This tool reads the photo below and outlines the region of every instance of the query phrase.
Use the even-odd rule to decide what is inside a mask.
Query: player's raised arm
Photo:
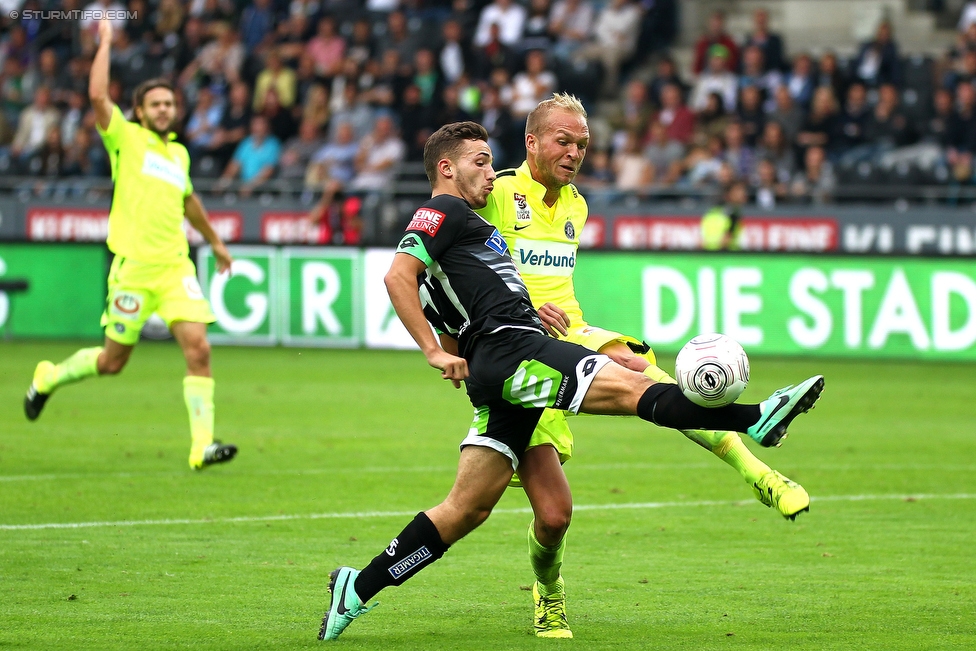
[[[442,348],[427,322],[419,297],[417,277],[426,267],[424,262],[409,254],[398,253],[384,279],[393,306],[401,321],[421,349],[430,365],[441,370],[443,379],[451,379],[455,387],[460,387],[460,381],[468,376],[467,362],[463,359],[447,352]]]
[[[113,104],[109,95],[110,54],[113,31],[111,20],[103,18],[99,23],[98,31],[99,43],[90,71],[89,88],[89,98],[95,114],[98,126],[104,131],[108,129],[113,111]]]
[[[210,223],[206,210],[197,194],[193,192],[184,198],[184,205],[185,215],[191,224],[206,240],[212,247],[217,266],[218,274],[231,270],[232,258],[225,245]]]

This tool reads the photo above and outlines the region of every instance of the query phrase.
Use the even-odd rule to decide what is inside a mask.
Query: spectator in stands
[[[614,150],[622,145],[627,133],[633,131],[643,134],[647,134],[654,114],[654,110],[648,99],[647,85],[639,79],[633,79],[627,83],[620,101],[614,103],[612,107],[605,115],[608,127],[611,131],[611,139]]]
[[[623,147],[611,156],[611,165],[614,177],[614,188],[621,191],[641,193],[647,190],[653,182],[655,173],[654,167],[644,155],[642,149],[642,135],[633,130],[627,133]]]
[[[176,72],[184,71],[197,57],[206,44],[204,28],[202,22],[197,18],[191,17],[186,22],[181,31],[176,33],[177,41],[169,50],[168,61]],[[79,60],[79,67],[87,66],[90,60],[79,57],[75,57]],[[181,72],[178,76],[182,84],[186,78]]]
[[[805,119],[804,112],[795,103],[787,87],[784,85],[777,90],[775,96],[776,101],[775,109],[768,114],[768,120],[778,122],[782,127],[786,138],[788,142],[793,143]]]
[[[426,48],[420,48],[416,53],[414,58],[413,73],[411,82],[421,90],[421,103],[438,111],[442,108],[442,96],[444,88],[444,81],[436,64],[436,60],[433,50]]]
[[[552,44],[554,40],[550,33],[550,14],[552,9],[550,0],[530,0],[522,37],[518,47],[523,51],[534,49],[548,50]]]
[[[275,26],[274,13],[272,7],[272,0],[252,0],[251,4],[242,11],[240,22],[240,31],[244,46],[248,52],[256,52],[264,43],[267,37],[272,33]]]
[[[259,73],[256,80],[253,101],[253,110],[258,113],[262,112],[269,93],[273,91],[277,96],[279,104],[285,109],[289,109],[295,104],[297,92],[297,78],[294,70],[283,65],[281,58],[276,51],[270,50],[267,55],[265,68]]]
[[[856,77],[869,86],[875,87],[883,83],[891,83],[900,86],[901,82],[901,72],[898,48],[892,37],[892,25],[885,19],[879,25],[874,39],[862,45],[853,67]]]
[[[762,94],[757,86],[746,86],[741,88],[736,119],[741,124],[746,143],[754,148],[763,130],[766,119],[766,114],[763,109],[762,102]]]
[[[30,158],[25,168],[32,177],[53,179],[63,174],[64,156],[59,127],[55,124],[46,133],[43,143]],[[43,186],[37,186],[34,192],[39,193],[43,190]]]
[[[228,187],[233,180],[239,177],[242,183],[238,191],[244,196],[248,196],[263,183],[272,177],[281,157],[281,143],[270,131],[268,121],[263,115],[256,115],[251,118],[249,135],[240,143],[218,182],[218,190]]]
[[[946,151],[946,160],[952,170],[953,178],[960,182],[968,182],[973,175],[973,154],[976,150],[976,87],[968,83],[960,83],[956,88],[956,110],[950,123],[947,140],[950,143]]]
[[[516,160],[521,160],[524,146],[522,139],[524,134],[516,130],[513,117],[507,107],[501,100],[498,90],[492,86],[487,86],[481,95],[481,114],[480,121],[487,131],[489,136],[489,142],[494,158],[498,162],[497,169],[503,169]]]
[[[774,163],[770,159],[760,158],[757,167],[756,179],[753,186],[756,204],[761,208],[768,210],[787,199],[789,190],[787,184],[789,177],[784,180],[778,177]]]
[[[966,49],[957,60],[952,68],[944,74],[942,84],[944,88],[955,88],[959,82],[973,83],[976,82],[976,50],[972,50]]]
[[[66,148],[63,169],[64,176],[77,177],[97,176],[98,172],[88,152],[93,148],[93,140],[89,129],[81,129],[76,133],[73,143]]]
[[[60,120],[60,112],[50,103],[51,92],[49,88],[41,86],[34,94],[34,101],[20,113],[18,125],[11,146],[11,154],[22,162],[26,162],[28,158],[41,148],[50,130],[58,127]]]
[[[465,110],[460,105],[459,88],[455,85],[451,85],[446,87],[442,90],[441,97],[435,119],[435,124],[441,125],[455,122],[470,121],[475,117]]]
[[[876,156],[887,151],[911,144],[916,138],[915,130],[900,106],[900,98],[898,90],[893,84],[882,84],[878,90],[878,100],[870,114],[865,125],[865,139],[875,148],[871,155]]]
[[[950,143],[950,131],[954,115],[954,99],[951,90],[940,88],[934,92],[932,117],[925,121],[920,134],[920,140],[924,143],[930,143],[946,148]]]
[[[71,93],[80,93],[87,103],[87,73],[89,62],[80,57],[75,57],[70,59],[60,72],[52,93],[52,97],[56,95],[61,97],[70,96]]]
[[[359,86],[364,79],[373,82],[369,85],[361,88],[360,100],[374,107],[391,109],[402,105],[403,91],[412,81],[412,66],[400,62],[398,50],[385,50],[379,62],[373,61],[367,64],[366,74],[357,76],[355,71],[350,70],[348,74],[335,80],[342,80],[345,86]],[[352,62],[347,61],[347,67]]]
[[[416,36],[410,32],[406,16],[401,10],[389,12],[386,22],[387,31],[382,40],[384,49],[397,49],[401,62],[411,62],[417,50],[421,45]]]
[[[725,32],[725,13],[718,9],[709,16],[706,33],[697,40],[695,47],[695,54],[693,66],[693,72],[697,75],[702,73],[707,67],[712,56],[712,47],[716,45],[724,46],[726,52],[728,70],[738,70],[739,50],[734,40]]]
[[[72,145],[77,134],[81,130],[84,117],[87,107],[87,102],[85,97],[82,93],[76,92],[72,92],[68,95],[67,106],[65,111],[61,118],[61,139],[63,144],[66,148]]]
[[[967,32],[976,22],[976,1],[970,0],[963,7],[957,27],[960,32]]]
[[[338,110],[333,109],[332,124],[347,122],[353,126],[357,139],[363,139],[372,127],[374,120],[374,111],[366,101],[364,94],[360,93],[355,83],[348,83],[342,88],[343,99]],[[334,127],[330,127],[330,131],[334,131]]]
[[[734,117],[725,111],[724,104],[720,95],[716,91],[708,96],[706,106],[697,114],[693,139],[694,145],[707,147],[708,141],[712,138],[722,138],[728,125]]]
[[[741,124],[733,120],[726,127],[724,134],[724,159],[731,167],[736,178],[748,179],[753,177],[755,173],[756,159],[755,152],[745,141]]]
[[[51,102],[56,105],[66,103],[67,99],[67,92],[59,87],[58,83],[60,79],[57,55],[53,49],[49,48],[40,52],[36,65],[30,67],[22,78],[22,88],[25,96],[29,98],[33,96],[34,89],[45,86],[51,89]]]
[[[675,84],[667,84],[662,88],[661,97],[661,108],[653,119],[664,125],[668,135],[668,139],[676,141],[686,145],[691,141],[695,127],[695,117],[691,110],[684,104],[680,87]]]
[[[480,14],[474,38],[474,45],[481,47],[486,46],[490,41],[492,25],[497,25],[500,30],[498,38],[505,46],[516,47],[522,37],[524,25],[527,15],[525,8],[513,0],[495,0],[489,4],[485,5]]]
[[[778,69],[766,70],[762,50],[757,46],[747,46],[742,53],[742,72],[739,76],[739,89],[750,86],[756,87],[761,91],[763,102],[768,102],[766,107],[770,111],[775,105],[775,92],[783,83],[783,76]]]
[[[549,17],[549,33],[552,37],[553,43],[551,50],[552,55],[562,59],[567,59],[589,40],[594,24],[594,11],[591,3],[580,0],[556,0]]]
[[[482,46],[475,48],[473,56],[475,63],[475,75],[480,79],[488,78],[494,70],[501,68],[512,74],[518,65],[518,58],[514,49],[500,41],[501,29],[497,24],[492,24],[489,28],[488,42]]]
[[[790,193],[795,199],[816,204],[828,203],[836,187],[836,178],[831,165],[827,158],[824,148],[817,146],[810,146],[804,154],[804,170],[797,174],[790,187]]]
[[[316,124],[311,121],[304,121],[300,124],[298,134],[286,142],[282,150],[279,165],[278,177],[287,180],[305,179],[308,167],[314,155],[322,149],[324,144]]]
[[[296,71],[296,97],[295,110],[296,114],[300,111],[299,107],[303,106],[307,102],[309,93],[313,87],[318,86],[327,87],[330,81],[316,73],[314,59],[306,52],[301,55],[298,62],[298,67]]]
[[[769,31],[769,15],[766,9],[760,8],[753,13],[753,31],[746,36],[743,45],[743,50],[753,46],[760,48],[763,55],[764,71],[783,71],[786,66],[782,37]]]
[[[223,112],[223,106],[216,101],[209,87],[204,86],[198,93],[197,102],[186,125],[185,136],[190,154],[191,160],[213,148],[216,136],[219,130]]]
[[[658,58],[655,68],[655,73],[648,85],[649,99],[658,107],[663,106],[662,93],[664,86],[671,84],[677,85],[683,97],[687,90],[687,87],[681,79],[674,61],[669,55],[665,54]]]
[[[426,140],[436,129],[436,118],[432,108],[421,103],[421,90],[415,85],[411,84],[404,89],[401,107],[398,113],[400,120],[400,132],[406,147],[405,161],[422,161],[423,150]],[[499,156],[497,152],[493,152],[497,160]]]
[[[847,96],[837,120],[837,134],[832,144],[832,148],[843,154],[863,144],[866,140],[865,129],[870,113],[870,108],[867,102],[866,89],[862,83],[856,82],[849,87]],[[860,159],[861,152],[854,155],[855,161]]]
[[[359,66],[364,66],[366,62],[376,57],[378,53],[376,43],[373,37],[372,26],[368,20],[364,19],[359,19],[354,22],[351,36],[349,39],[345,57],[354,60]]]
[[[696,111],[700,111],[705,108],[710,94],[716,91],[722,97],[725,110],[729,112],[735,111],[738,87],[737,78],[730,70],[730,52],[724,45],[718,44],[711,47],[708,51],[708,68],[700,74],[698,79],[694,86],[690,103],[691,108]]]
[[[317,74],[329,79],[339,73],[346,51],[346,42],[337,32],[336,19],[327,15],[318,21],[316,36],[309,41],[306,47],[307,52],[315,63],[315,69]]]
[[[270,87],[266,94],[263,109],[258,113],[267,119],[270,131],[280,142],[285,142],[291,138],[297,133],[298,123],[292,112],[281,106],[276,90]]]
[[[437,57],[440,72],[447,83],[455,83],[466,73],[472,73],[473,67],[470,57],[470,49],[465,40],[461,25],[457,20],[446,20],[442,27],[442,37],[443,41],[438,52]]]
[[[817,79],[814,73],[811,57],[805,53],[797,56],[794,60],[792,69],[786,77],[785,82],[794,103],[806,110],[810,105],[814,91],[817,86]]]
[[[186,11],[183,4],[180,0],[160,0],[155,13],[153,17],[155,33],[157,38],[164,41],[178,38],[178,34],[186,19]]]
[[[598,149],[591,154],[588,154],[584,160],[581,170],[576,179],[575,184],[584,188],[584,192],[589,193],[598,190],[607,190],[615,181],[610,163],[611,159],[610,153],[605,149]]]
[[[710,186],[723,185],[734,179],[734,173],[730,164],[724,160],[724,149],[721,137],[714,137],[709,139],[707,146],[703,148],[694,148],[685,161],[688,171],[682,182],[684,186],[697,188]]]
[[[833,147],[837,131],[837,105],[832,89],[828,87],[820,87],[815,90],[810,112],[806,117],[795,139],[796,143],[804,157],[806,149],[813,147],[828,148]]]
[[[216,84],[222,87],[231,85],[239,80],[246,52],[238,37],[237,31],[226,23],[217,23],[213,29],[215,39],[206,44],[188,66],[180,75],[180,86],[186,86],[192,82],[198,85],[205,84]]]
[[[225,167],[230,158],[246,136],[251,121],[250,92],[246,83],[238,81],[231,86],[228,103],[224,110],[219,127],[212,142],[212,150],[217,158],[220,168]]]
[[[319,223],[338,196],[342,194],[355,175],[355,161],[360,148],[355,139],[355,131],[353,125],[347,122],[341,122],[336,127],[334,137],[315,153],[312,158],[305,176],[306,185],[321,187],[323,192],[321,199],[310,212],[309,217],[313,223]]]
[[[361,141],[355,162],[356,175],[349,184],[350,190],[357,192],[379,192],[390,189],[396,172],[396,167],[405,159],[406,147],[397,134],[392,117],[386,114],[381,114],[376,118],[373,131]]]
[[[796,172],[796,158],[792,147],[781,124],[772,120],[765,124],[757,149],[756,154],[759,159],[767,161],[773,165],[776,179],[780,182],[787,184]]]
[[[317,132],[322,133],[328,125],[331,115],[328,92],[327,88],[321,84],[315,84],[309,90],[301,109],[301,122],[308,121],[315,125]]]
[[[599,13],[593,32],[593,38],[577,51],[576,56],[580,59],[598,60],[602,64],[603,82],[601,90],[603,97],[614,97],[618,89],[618,80],[621,66],[635,54],[640,22],[640,8],[630,0],[610,0]]]
[[[309,33],[309,20],[303,13],[296,13],[280,24],[272,40],[272,48],[278,53],[284,65],[292,69],[297,68],[299,60],[307,50],[311,35]]]
[[[528,114],[532,110],[543,100],[549,97],[556,89],[557,80],[553,72],[548,69],[544,52],[534,49],[526,54],[524,71],[519,73],[514,77],[512,85],[513,95],[510,108],[513,116],[519,121],[523,122]]]
[[[659,122],[654,122],[650,128],[650,141],[644,150],[644,155],[653,169],[652,182],[656,184],[665,182],[669,172],[675,165],[680,163],[685,154],[685,148],[681,143],[669,139],[666,128]]]
[[[838,62],[836,55],[832,51],[827,51],[820,57],[817,74],[815,80],[815,86],[829,86],[833,91],[835,97],[842,97],[846,96],[847,86],[849,82],[846,72],[842,69]]]

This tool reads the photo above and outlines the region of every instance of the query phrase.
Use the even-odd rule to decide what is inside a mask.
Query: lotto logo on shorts
[[[433,557],[425,545],[401,561],[397,563],[388,569],[389,572],[394,579],[399,579],[410,571],[419,564]]]
[[[187,276],[183,278],[183,286],[188,297],[195,300],[202,300],[204,297],[202,290],[196,277],[192,276]]]
[[[117,292],[114,296],[111,302],[111,312],[115,315],[125,318],[133,319],[140,313],[143,303],[143,297],[139,294],[128,292]]]
[[[425,232],[433,237],[439,229],[445,216],[444,214],[438,211],[427,208],[421,208],[415,212],[406,230],[417,230]]]

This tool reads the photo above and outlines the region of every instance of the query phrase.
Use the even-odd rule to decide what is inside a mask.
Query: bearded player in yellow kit
[[[502,233],[541,318],[562,333],[562,338],[604,354],[625,367],[645,374],[657,382],[675,382],[655,364],[654,353],[638,339],[587,324],[575,295],[572,277],[581,233],[587,217],[587,204],[573,183],[589,145],[587,113],[577,98],[567,94],[557,94],[539,104],[527,117],[525,141],[528,158],[518,169],[498,171],[486,208],[476,211]],[[563,412],[546,409],[519,467],[519,475],[535,514],[528,530],[529,558],[537,579],[533,588],[536,635],[540,637],[572,638],[566,615],[564,582],[560,574],[567,530],[572,516],[572,495],[561,465],[573,455],[573,437]],[[682,433],[738,470],[760,501],[790,519],[809,508],[809,496],[801,486],[768,467],[748,450],[736,433],[695,430]]]
[[[43,360],[37,366],[24,403],[27,418],[34,421],[53,392],[61,386],[97,375],[117,375],[125,366],[149,316],[155,312],[163,318],[181,348],[188,368],[183,382],[184,396],[189,414],[191,435],[190,467],[194,469],[232,460],[238,448],[214,440],[214,387],[206,329],[215,318],[199,286],[183,228],[184,218],[211,244],[219,273],[229,271],[233,259],[212,227],[189,178],[189,156],[184,146],[173,141],[176,110],[172,85],[160,78],[140,84],[134,95],[134,114],[138,122],[129,122],[108,96],[112,23],[104,19],[99,24],[99,45],[91,67],[89,93],[99,132],[110,157],[114,187],[107,242],[115,257],[108,278],[108,296],[101,324],[105,327],[104,347],[83,348],[58,365]]]

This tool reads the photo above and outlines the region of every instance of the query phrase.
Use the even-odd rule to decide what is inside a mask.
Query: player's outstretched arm
[[[99,39],[98,48],[91,67],[89,83],[89,98],[95,114],[98,126],[104,131],[108,129],[111,119],[114,105],[109,96],[110,51],[113,34],[112,22],[104,17],[99,23],[98,31]]]
[[[222,240],[213,228],[203,205],[197,194],[193,192],[184,198],[185,215],[191,224],[206,240],[212,247],[217,266],[218,274],[231,270],[232,258]]]
[[[419,296],[418,276],[426,267],[424,262],[407,253],[397,253],[389,271],[384,280],[393,306],[399,318],[418,345],[431,366],[442,371],[442,378],[451,380],[455,387],[460,387],[460,381],[468,376],[467,361],[447,352],[442,348],[425,318]]]

